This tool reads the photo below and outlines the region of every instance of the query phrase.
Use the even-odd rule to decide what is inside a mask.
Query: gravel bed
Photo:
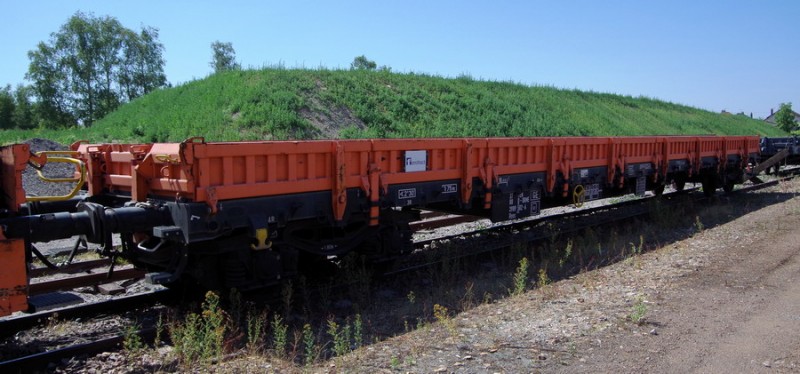
[[[23,173],[22,179],[24,189],[29,196],[62,196],[71,192],[75,185],[64,183],[50,183],[42,181],[34,168],[28,167]],[[73,173],[75,168],[72,164],[64,163],[48,163],[42,168],[42,172],[46,177],[59,178],[73,177]],[[31,152],[50,151],[59,151],[68,150],[67,146],[45,139],[36,138],[23,142],[30,146]]]

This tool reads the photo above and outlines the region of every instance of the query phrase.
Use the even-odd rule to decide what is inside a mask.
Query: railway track
[[[131,295],[122,296],[112,299],[75,305],[17,316],[8,317],[4,319],[0,320],[0,338],[12,335],[18,331],[38,325],[45,321],[50,320],[56,317],[65,320],[76,318],[87,318],[101,314],[121,312],[131,310],[144,305],[150,305],[159,302],[163,302],[167,301],[174,296],[170,290],[164,289],[158,290]]]
[[[129,265],[111,267],[110,259],[100,259],[74,262],[54,269],[46,267],[35,268],[30,270],[31,281],[29,286],[30,306],[29,312],[0,318],[0,338],[7,339],[18,332],[45,324],[76,320],[90,321],[94,318],[116,314],[120,314],[158,303],[165,303],[174,298],[171,291],[164,289],[159,289],[128,295],[120,295],[98,300],[99,296],[94,296],[95,301],[83,299],[87,296],[74,290],[88,288],[102,294],[108,289],[115,289],[119,292],[125,292],[125,285],[143,278],[146,273]],[[27,372],[41,370],[53,362],[61,362],[62,359],[109,350],[117,349],[124,338],[123,334],[112,334],[112,336],[103,336],[94,341],[68,345],[7,360],[0,361],[0,372]],[[139,335],[146,335],[149,331],[142,331]]]
[[[111,265],[111,260],[107,258],[92,260],[76,262],[61,266],[56,269],[54,269],[47,267],[39,267],[28,270],[28,275],[32,278],[44,277],[45,276],[60,273],[74,274],[80,272],[84,272],[93,269]]]
[[[638,198],[634,198],[626,201],[610,203],[600,201],[594,206],[588,206],[581,208],[573,208],[563,213],[563,208],[545,209],[541,215],[517,221],[500,222],[493,224],[481,217],[469,216],[459,216],[434,212],[424,212],[420,221],[410,223],[413,227],[419,227],[425,230],[431,230],[469,222],[484,220],[486,225],[493,229],[512,229],[520,227],[524,227],[547,220],[555,220],[582,215],[590,215],[608,210],[621,208],[625,209],[629,206],[634,206],[649,201],[666,198],[667,200],[674,197],[684,195],[692,192],[699,191],[699,187],[687,187],[684,191],[665,193],[662,198],[654,195]],[[800,167],[781,169],[779,176],[765,182],[743,186],[735,191],[754,191],[769,187],[793,178],[800,173]],[[435,236],[415,241],[415,246],[420,248],[433,242],[452,239],[467,235],[477,234],[486,231],[486,228],[481,227],[476,229],[464,230],[451,234]],[[706,196],[698,196],[695,201],[707,200]],[[623,216],[619,219],[630,218]],[[629,214],[636,215],[636,213],[632,212]]]
[[[523,221],[495,224],[488,228],[481,227],[455,232],[415,241],[416,251],[425,251],[436,243],[447,242],[449,246],[459,248],[456,258],[463,258],[500,250],[522,243],[527,244],[577,232],[591,227],[623,221],[650,214],[653,208],[651,204],[657,197],[647,197],[611,205],[604,205],[572,211],[558,213]],[[450,261],[455,258],[449,258],[442,260],[406,265],[385,275],[395,275],[439,264],[443,261]],[[666,205],[685,203],[696,195],[690,194],[694,189],[679,193],[671,194],[663,199]],[[479,237],[480,245],[474,244],[475,237]],[[705,197],[696,197],[696,200],[703,200]]]
[[[0,338],[7,338],[18,331],[35,327],[46,321],[82,319],[86,320],[99,316],[135,311],[145,305],[154,305],[158,303],[165,303],[174,298],[173,292],[168,290],[159,290],[150,292],[121,297],[103,301],[88,303],[14,317],[0,320]],[[68,345],[0,361],[0,372],[7,373],[22,373],[42,370],[54,362],[60,362],[65,359],[82,355],[89,355],[112,350],[119,349],[126,336],[129,332],[125,333],[119,332],[99,337],[91,341]],[[154,334],[155,330],[150,327],[137,329],[136,334],[145,339]]]
[[[131,265],[114,265],[110,259],[80,261],[58,266],[57,268],[47,267],[39,267],[30,269],[28,274],[30,278],[28,290],[29,302],[29,312],[38,312],[88,302],[100,297],[109,297],[127,292],[127,287],[144,278],[146,274],[144,270],[136,269]],[[92,293],[100,295],[90,297],[87,301],[87,289]]]
[[[505,223],[488,228],[475,229],[418,241],[414,244],[418,250],[423,250],[434,242],[449,241],[457,242],[466,237],[498,234],[475,250],[463,251],[459,256],[472,256],[506,247],[512,242],[545,240],[555,234],[563,235],[597,225],[639,217],[652,213],[654,197],[647,197],[624,202],[611,206],[600,206],[539,217],[519,222]],[[115,300],[31,315],[0,322],[0,331],[6,332],[19,330],[20,326],[32,326],[56,312],[61,318],[68,318],[101,312],[112,313],[116,310],[129,310],[136,306],[151,304],[168,296],[164,291],[147,295],[137,295]],[[121,334],[100,339],[95,342],[66,347],[0,362],[0,372],[25,372],[46,366],[47,363],[82,354],[90,354],[118,348],[124,338]],[[708,199],[690,190],[684,193],[667,195],[662,201],[668,204],[680,204],[689,201],[696,202]],[[788,176],[756,185],[746,186],[739,189],[740,193],[758,190],[775,185],[794,176],[800,169],[796,169]],[[436,264],[429,262],[412,264],[389,271],[383,276],[393,276]],[[561,222],[558,227],[543,227],[545,223],[557,222]],[[433,219],[437,214],[424,214],[424,218]],[[464,222],[473,221],[474,217],[464,217]],[[140,334],[153,333],[145,329]],[[435,223],[427,227],[437,227]]]
[[[445,227],[465,223],[477,221],[485,218],[468,215],[460,215],[426,211],[421,213],[421,221],[411,222],[410,225],[412,232],[417,232]]]
[[[599,213],[612,210],[619,211],[626,211],[632,206],[638,206],[657,199],[664,199],[668,200],[676,197],[685,195],[698,190],[698,188],[688,188],[681,192],[673,192],[665,194],[661,197],[650,195],[646,197],[634,198],[620,202],[607,202],[615,199],[604,199],[604,201],[597,201],[595,205],[578,208],[568,208],[565,212],[564,208],[556,208],[543,210],[542,215],[517,221],[511,221],[495,223],[485,220],[484,224],[477,227],[452,233],[433,236],[415,241],[415,245],[419,250],[434,242],[457,239],[461,237],[480,234],[492,231],[517,230],[538,225],[543,222],[570,219],[582,216],[595,216]],[[446,225],[439,226],[434,223],[427,225],[431,228],[440,228],[450,226]],[[628,213],[619,219],[628,218],[632,213]],[[466,220],[462,222],[474,222],[478,219]]]
[[[475,236],[486,236],[492,233],[498,234],[490,240],[486,240],[481,246],[460,246],[457,257],[468,257],[499,250],[509,247],[515,243],[530,243],[581,231],[598,225],[614,223],[648,215],[653,213],[653,202],[658,201],[661,209],[690,201],[694,203],[706,201],[710,198],[698,193],[699,187],[687,187],[684,191],[667,193],[660,197],[652,195],[608,205],[606,204],[569,211],[549,214],[545,211],[539,216],[518,221],[495,223],[488,227],[469,228],[465,230],[458,230],[454,233],[439,235],[415,241],[414,245],[417,251],[423,251],[436,242],[452,242],[454,246],[459,246],[458,242],[464,241]],[[790,180],[800,174],[800,167],[782,170],[780,176],[765,182],[739,187],[736,193],[755,191],[776,185],[783,181]],[[384,275],[395,275],[439,264],[442,262],[438,261],[408,265],[389,271]],[[442,228],[448,225],[438,226],[434,223],[427,226],[431,228]],[[559,222],[556,227],[545,224]],[[465,219],[462,223],[478,221]]]
[[[7,373],[19,373],[40,371],[51,363],[56,362],[73,357],[117,349],[124,343],[125,335],[116,335],[109,337],[102,338],[91,342],[83,343],[38,353],[5,361],[0,363],[0,371]],[[140,331],[140,335],[145,335],[149,331]]]
[[[142,270],[133,268],[132,266],[126,266],[110,272],[106,271],[87,274],[83,274],[57,279],[41,281],[32,281],[29,287],[29,295],[35,296],[57,291],[70,290],[82,287],[92,287],[111,282],[140,279],[144,278],[146,272]]]

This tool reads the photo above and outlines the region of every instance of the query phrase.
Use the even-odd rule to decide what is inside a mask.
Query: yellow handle
[[[79,159],[70,156],[74,156],[79,154],[79,152],[69,151],[44,151],[33,154],[37,160],[45,160],[40,164],[31,163],[37,170],[38,177],[44,182],[53,183],[75,183],[75,186],[69,194],[60,196],[26,196],[27,201],[52,201],[67,200],[75,196],[83,186],[86,180],[86,166],[84,162]],[[60,163],[70,163],[75,165],[76,169],[79,173],[79,177],[65,178],[51,178],[44,175],[41,170],[44,165],[51,162]],[[50,155],[63,155],[61,156],[48,156]]]

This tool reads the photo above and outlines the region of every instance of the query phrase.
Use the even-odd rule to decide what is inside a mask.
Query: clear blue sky
[[[165,52],[167,79],[175,85],[209,75],[212,41],[232,42],[241,66],[257,68],[281,63],[286,67],[308,67],[347,68],[355,56],[363,55],[398,72],[417,72],[453,77],[466,73],[477,79],[511,81],[527,84],[651,97],[714,111],[746,112],[762,118],[783,102],[791,102],[800,113],[800,0],[771,0],[567,1],[438,1],[434,0],[374,1],[100,1],[74,0],[70,1],[0,0],[4,16],[0,26],[0,85],[23,83],[28,64],[27,52],[60,28],[76,10],[116,18],[127,28],[139,30],[142,25],[158,28]]]

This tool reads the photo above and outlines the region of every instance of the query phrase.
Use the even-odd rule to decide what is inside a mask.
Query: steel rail
[[[57,269],[53,269],[46,267],[41,267],[29,269],[28,274],[32,278],[61,273],[75,273],[85,271],[87,270],[110,265],[112,261],[108,258],[76,262],[61,266]]]
[[[53,318],[63,319],[86,318],[106,313],[112,313],[132,310],[139,307],[150,305],[159,302],[167,302],[174,299],[173,291],[167,289],[163,289],[131,295],[121,296],[106,300],[86,303],[39,312],[19,315],[14,315],[0,319],[0,339],[12,335],[19,331],[38,325]]]
[[[123,280],[144,278],[146,271],[130,267],[120,269],[116,269],[110,274],[107,272],[81,275],[53,280],[31,283],[29,286],[29,295],[33,296],[55,291],[72,289],[80,287],[93,286],[104,283]]]
[[[115,349],[122,345],[126,337],[124,333],[89,342],[72,345],[52,350],[37,353],[0,362],[0,372],[6,373],[21,372],[32,372],[46,369],[50,363],[58,362],[64,359],[81,355],[94,354]],[[140,329],[137,333],[143,340],[152,338],[156,333],[155,328]]]

